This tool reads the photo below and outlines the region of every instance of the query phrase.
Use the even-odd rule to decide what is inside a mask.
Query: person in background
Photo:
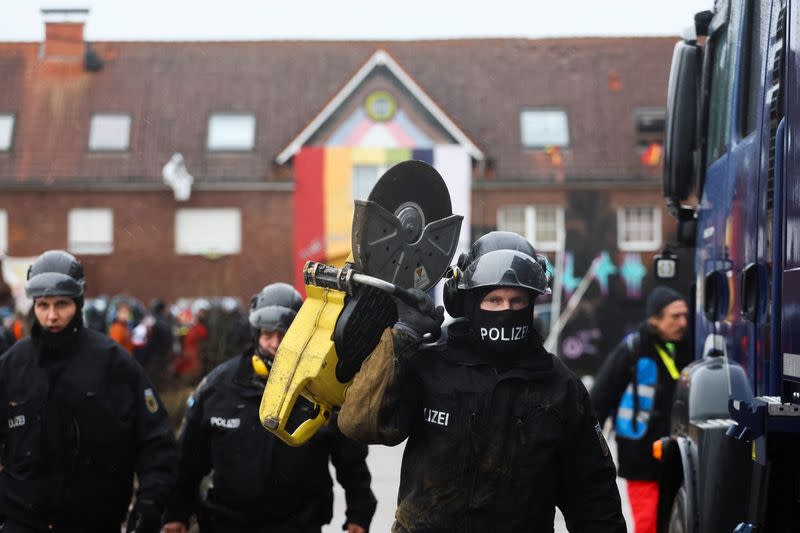
[[[147,363],[145,368],[151,378],[158,387],[163,386],[167,378],[167,369],[171,361],[174,338],[168,308],[164,301],[160,299],[154,299],[150,305],[150,316],[152,320],[148,329],[147,354]]]
[[[619,475],[627,480],[627,490],[633,516],[635,533],[655,533],[657,526],[657,512],[661,463],[652,457],[652,442],[670,433],[670,416],[675,385],[682,368],[691,361],[691,355],[686,339],[688,324],[688,306],[681,294],[665,286],[658,286],[649,295],[646,302],[646,319],[635,332],[626,336],[605,360],[597,373],[591,392],[592,406],[602,426],[614,412]]]
[[[178,376],[193,383],[197,383],[203,372],[203,365],[208,337],[209,337],[208,318],[210,303],[204,299],[197,299],[192,306],[194,320],[184,339],[183,346],[183,353],[176,363],[175,371]]]
[[[132,312],[129,304],[124,301],[119,301],[116,306],[113,322],[109,327],[109,336],[129,353],[133,354],[135,348],[133,343],[130,325],[132,318]]]

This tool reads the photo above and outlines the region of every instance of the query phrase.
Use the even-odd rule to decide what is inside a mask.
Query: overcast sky
[[[42,7],[89,7],[90,12],[85,31],[86,40],[215,40],[276,39],[406,39],[472,37],[527,37],[633,35],[679,35],[682,29],[692,23],[694,13],[710,7],[712,0],[484,0],[288,0],[48,0],[0,0],[0,41],[40,41],[43,36]]]

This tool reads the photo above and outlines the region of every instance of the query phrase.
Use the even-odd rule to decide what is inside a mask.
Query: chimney
[[[45,40],[42,47],[41,54],[42,59],[69,62],[83,61],[86,51],[86,44],[84,40],[84,26],[88,17],[89,9],[83,8],[68,9],[64,8],[41,9],[45,24]]]

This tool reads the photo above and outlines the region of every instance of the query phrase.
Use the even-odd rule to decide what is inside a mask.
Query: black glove
[[[126,533],[158,533],[161,529],[161,516],[162,514],[161,507],[149,500],[138,500],[130,513],[127,524]]]
[[[444,319],[444,310],[442,306],[435,307],[430,299],[425,293],[418,289],[410,289],[406,291],[416,300],[412,303],[396,297],[398,320],[394,327],[405,333],[417,343],[421,342],[423,337],[427,333],[432,334],[435,341],[440,333],[440,329]]]

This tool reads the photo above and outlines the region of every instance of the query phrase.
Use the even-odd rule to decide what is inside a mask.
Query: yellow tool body
[[[307,297],[283,339],[276,354],[260,404],[259,416],[263,426],[291,446],[300,446],[313,436],[320,427],[326,423],[334,409],[342,405],[347,384],[339,382],[336,377],[337,356],[333,339],[334,328],[345,304],[345,292],[308,285],[306,285]],[[294,420],[302,416],[302,421],[295,427],[286,427],[295,412]],[[310,403],[302,401],[301,396]],[[306,412],[299,412],[302,407]]]
[[[346,388],[379,341],[383,331],[397,322],[396,299],[415,306],[418,300],[408,289],[427,291],[439,281],[449,265],[457,248],[463,216],[453,214],[448,190],[443,178],[432,166],[420,161],[404,161],[387,170],[370,192],[368,199],[355,201],[352,234],[352,254],[341,268],[314,261],[305,263],[303,274],[307,297],[280,344],[271,367],[260,405],[259,417],[263,426],[291,446],[299,446],[308,441],[343,403]]]

